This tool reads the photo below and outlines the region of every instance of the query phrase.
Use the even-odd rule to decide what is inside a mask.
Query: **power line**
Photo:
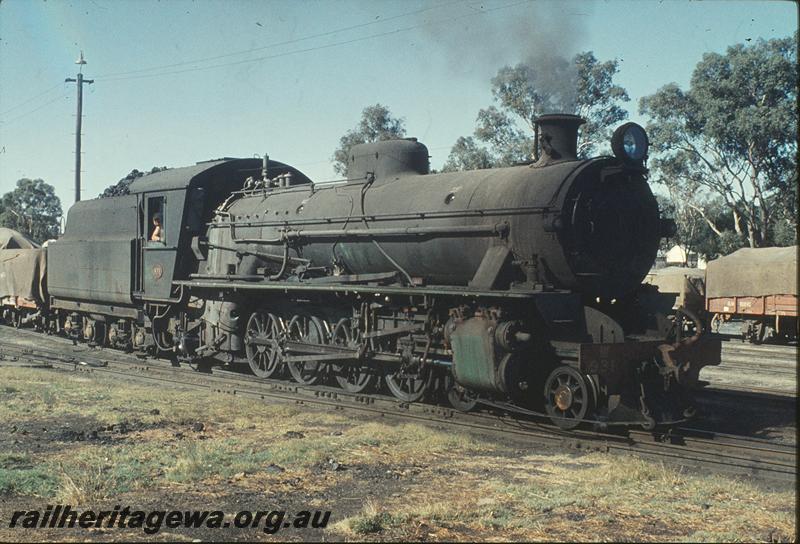
[[[65,99],[69,97],[69,94],[64,94],[53,99],[32,110],[7,120],[0,120],[0,124],[5,125],[13,122],[17,120],[25,117],[40,110],[49,105],[61,99]]]
[[[443,22],[450,22],[467,17],[471,17],[513,7],[531,2],[528,0],[521,0],[516,2],[493,8],[465,14],[459,16],[440,19],[431,23],[424,23],[342,41],[333,43],[265,56],[208,66],[189,68],[151,74],[134,75],[118,77],[96,77],[96,81],[116,81],[164,76],[197,71],[202,71],[262,61],[297,54],[315,51],[364,41],[409,31],[430,24],[437,24]]]
[[[100,75],[95,78],[99,79],[114,78],[120,76],[170,68],[189,64],[193,64],[250,53],[275,47],[327,36],[372,25],[381,24],[393,20],[413,15],[463,2],[463,0],[453,0],[445,3],[373,21],[366,22],[321,33],[310,35],[295,39],[278,42],[264,46],[229,53],[170,64]],[[61,84],[57,84],[26,100],[0,113],[1,117],[20,107],[25,105],[46,94],[56,89]]]
[[[226,63],[200,67],[189,68],[152,74],[147,74],[108,78],[96,78],[101,81],[116,81],[156,77],[199,71],[211,70],[213,69],[257,62],[297,54],[315,51],[358,42],[402,32],[409,29],[396,29],[388,32],[361,37],[339,42],[281,53]]]
[[[170,64],[100,75],[96,78],[102,79],[145,72],[210,61],[264,50],[279,46],[292,44],[313,39],[332,35],[351,30],[384,23],[393,20],[413,15],[459,3],[463,3],[463,0],[452,0],[445,3],[389,17],[349,26],[320,33],[310,35],[299,38],[278,42],[255,48],[228,53],[211,57],[207,57]]]
[[[194,71],[200,71],[261,61],[354,43],[408,31],[421,27],[427,24],[436,24],[510,8],[532,1],[524,0],[489,9],[480,9],[470,13],[455,17],[445,18],[429,23],[425,23],[334,43],[254,58],[202,67],[196,67],[153,74],[128,75],[155,70],[220,59],[266,49],[273,47],[295,43],[377,24],[459,3],[463,0],[454,0],[446,3],[385,18],[378,21],[372,21],[321,33],[251,49],[205,58],[148,68],[113,73],[102,76],[97,76],[94,80],[105,81],[115,81],[176,74]],[[57,89],[61,84],[57,84],[1,113],[1,117]],[[9,123],[35,112],[63,97],[60,96],[26,113],[0,123]]]
[[[4,116],[18,108],[27,104],[42,96],[48,94],[59,87],[62,84],[57,84],[53,86],[30,98],[0,113],[0,117]]]

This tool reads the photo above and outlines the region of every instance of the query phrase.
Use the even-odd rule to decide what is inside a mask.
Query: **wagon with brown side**
[[[757,344],[768,338],[781,342],[796,341],[798,336],[797,246],[779,248],[743,248],[729,255],[709,262],[706,271],[706,309],[712,317],[712,329],[717,328],[723,322],[735,319],[743,322],[742,332],[743,338]]]

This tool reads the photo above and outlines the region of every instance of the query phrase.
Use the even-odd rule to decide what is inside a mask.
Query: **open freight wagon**
[[[729,255],[709,262],[706,271],[706,309],[712,317],[712,328],[716,328],[723,322],[735,319],[743,320],[742,333],[745,339],[758,344],[769,337],[779,341],[796,341],[798,336],[797,246],[777,248],[743,248]]]

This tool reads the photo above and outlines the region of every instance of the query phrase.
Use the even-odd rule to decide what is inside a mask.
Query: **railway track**
[[[709,386],[701,389],[702,392],[717,396],[735,397],[741,399],[754,399],[788,407],[794,407],[797,403],[797,397],[783,389],[765,387],[745,386],[741,386],[730,384],[725,384],[724,387]]]
[[[782,367],[768,364],[748,363],[744,362],[740,363],[724,359],[723,360],[719,367],[726,370],[733,370],[742,371],[746,373],[768,373],[774,376],[796,376],[797,372],[796,368],[786,367]]]
[[[251,376],[229,370],[215,370],[210,374],[196,372],[186,366],[173,366],[167,361],[155,359],[140,360],[131,355],[103,349],[93,349],[84,345],[74,346],[67,339],[47,337],[28,331],[12,330],[20,337],[18,341],[9,340],[8,328],[0,332],[0,365],[43,366],[106,375],[123,380],[194,388],[269,402],[287,402],[337,410],[443,425],[490,434],[510,434],[530,439],[532,444],[579,450],[593,450],[617,453],[629,453],[675,465],[793,483],[796,479],[796,445],[779,444],[766,440],[684,427],[674,429],[665,434],[631,430],[619,434],[584,430],[564,431],[552,425],[518,417],[497,409],[465,414],[448,407],[429,404],[408,404],[386,395],[351,394],[337,388],[322,386],[306,386],[281,380],[257,380]],[[36,345],[21,346],[23,338]]]
[[[722,360],[720,365],[706,367],[701,370],[700,379],[710,383],[711,387],[705,390],[714,390],[720,394],[735,395],[745,398],[757,398],[764,401],[780,401],[780,397],[789,398],[793,403],[796,399],[797,381],[797,346],[760,345],[744,344],[739,341],[731,340],[722,343]]]
[[[766,359],[771,363],[782,365],[796,365],[798,350],[797,346],[766,345],[764,344],[758,345],[748,344],[736,341],[722,341],[722,350],[723,358],[750,360],[759,359]]]
[[[771,345],[763,344],[758,345],[742,343],[738,341],[729,340],[722,342],[722,351],[723,357],[744,358],[769,358],[770,361],[782,364],[796,364],[798,350],[798,346]]]

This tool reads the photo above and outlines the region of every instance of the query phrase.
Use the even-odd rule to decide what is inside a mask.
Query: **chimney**
[[[587,121],[579,116],[570,114],[549,114],[540,116],[534,121],[539,132],[539,144],[543,152],[535,166],[543,166],[558,161],[577,160],[577,146],[578,128]]]

